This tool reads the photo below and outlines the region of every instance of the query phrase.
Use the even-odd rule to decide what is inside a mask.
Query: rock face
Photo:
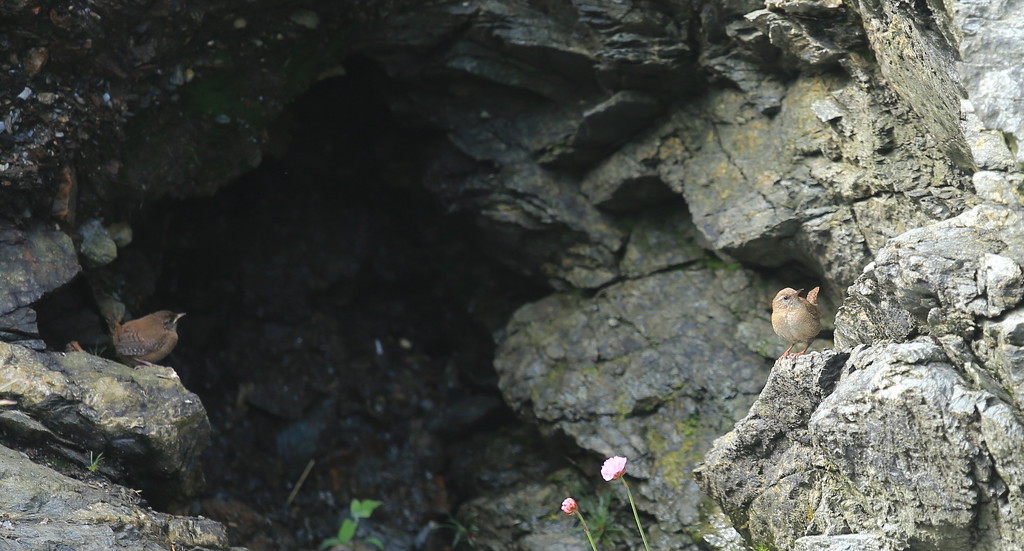
[[[745,419],[715,444],[696,474],[700,485],[750,538],[784,549],[843,549],[852,534],[865,539],[864,549],[1016,549],[1024,545],[1020,537],[1019,458],[1012,452],[1024,444],[1024,426],[1021,422],[1021,304],[1024,299],[1024,230],[1019,178],[997,173],[976,173],[977,188],[986,202],[954,218],[909,231],[887,242],[852,286],[836,318],[835,345],[848,354],[827,353],[777,364],[763,392]]]
[[[910,544],[932,549],[1012,549],[1020,547],[1020,497],[1010,489],[1019,473],[1019,459],[1008,451],[1024,444],[1024,428],[1010,406],[989,392],[978,390],[950,362],[942,348],[926,339],[905,344],[858,346],[851,354],[823,353],[778,365],[751,411],[729,434],[718,440],[696,474],[699,484],[753,540],[767,542],[780,549],[844,549],[853,533],[864,541],[862,549],[901,549]]]
[[[666,525],[693,524],[699,515],[697,490],[688,474],[711,438],[744,410],[766,374],[756,352],[742,346],[744,330],[763,332],[768,324],[758,302],[759,288],[753,285],[750,274],[737,270],[678,270],[609,287],[593,300],[559,294],[521,309],[508,324],[508,335],[499,349],[497,362],[502,392],[518,412],[538,420],[544,429],[568,434],[579,446],[609,456],[618,454],[637,458],[628,472],[642,481],[637,492],[645,510]],[[667,307],[653,310],[646,305],[656,300]]]
[[[12,435],[56,456],[87,465],[87,453],[104,454],[103,469],[147,492],[147,499],[164,507],[179,508],[202,489],[202,475],[197,462],[209,436],[209,424],[199,398],[183,388],[170,368],[149,368],[135,369],[82,352],[62,353],[36,353],[17,346],[0,343],[0,361],[4,366],[0,381],[6,395],[17,402],[16,407],[0,409],[0,422]]]
[[[835,283],[837,291],[850,284],[878,246],[907,229],[959,213],[971,203],[967,181],[950,160],[930,145],[928,130],[850,54],[823,56],[794,52],[816,68],[845,65],[856,79],[809,73],[782,85],[769,69],[741,63],[740,57],[764,58],[777,51],[765,42],[784,21],[804,21],[790,30],[807,35],[807,14],[748,23],[737,6],[710,7],[700,14],[684,10],[668,13],[637,10],[625,22],[591,10],[620,10],[611,2],[542,13],[526,3],[482,3],[469,7],[444,4],[421,8],[365,37],[359,48],[405,84],[409,100],[400,104],[448,131],[450,147],[436,159],[428,185],[454,208],[475,212],[493,240],[512,247],[520,266],[536,266],[555,285],[597,289],[623,276],[616,256],[628,238],[622,213],[638,214],[674,195],[685,198],[695,224],[711,248],[758,265],[781,266],[794,261]],[[678,101],[694,91],[695,80],[668,79],[657,84],[626,71],[613,81],[605,81],[608,60],[635,59],[637,49],[658,49],[664,39],[685,40],[682,30],[700,21],[707,25],[699,40],[707,59],[681,47],[643,63],[646,73],[692,74],[696,65],[740,89],[711,88],[700,98]],[[852,45],[864,42],[844,7],[809,14],[832,25],[813,41]],[[411,20],[431,20],[432,34],[403,33]],[[570,75],[576,80],[572,94],[563,79]],[[438,90],[436,72],[449,76]]]
[[[971,34],[1002,17],[978,6],[938,9],[928,3],[728,2],[695,9],[643,9],[620,14],[612,3],[572,3],[544,10],[529,2],[424,6],[363,36],[359,48],[404,87],[396,107],[446,130],[448,141],[432,162],[428,185],[449,207],[470,212],[510,262],[562,291],[522,309],[511,319],[495,360],[505,398],[520,414],[596,455],[629,454],[641,501],[662,543],[682,547],[699,544],[699,515],[689,473],[713,433],[745,410],[776,345],[767,327],[764,303],[781,287],[820,284],[831,301],[847,296],[835,325],[838,352],[797,360],[807,373],[778,368],[752,411],[708,456],[698,480],[749,539],[784,549],[898,548],[906,546],[1014,548],[1013,530],[983,529],[1006,521],[999,482],[983,466],[1009,463],[988,455],[983,429],[1002,407],[1013,407],[1021,270],[1014,154],[999,134],[1012,124],[992,115],[991,101],[972,104],[964,91],[985,89],[966,68],[997,67],[998,47],[986,49]],[[709,85],[698,97],[686,81],[667,79],[656,85],[621,62],[637,60],[647,74],[700,72]],[[638,57],[635,44],[653,50],[667,38],[687,44],[656,59]],[[722,271],[717,258],[775,271],[782,282],[750,270]],[[431,32],[409,33],[413,21],[427,20]]]
[[[0,343],[0,391],[4,397],[0,410],[0,423],[7,442],[15,442],[46,463],[67,465],[62,470],[87,479],[78,481],[32,461],[25,455],[0,445],[0,461],[4,466],[2,509],[7,519],[3,528],[7,536],[34,550],[78,541],[84,549],[164,549],[170,544],[207,549],[221,549],[229,547],[223,526],[202,518],[174,517],[142,507],[135,492],[107,481],[112,479],[142,490],[149,502],[164,508],[182,510],[204,487],[198,460],[209,436],[209,425],[201,403],[195,395],[185,390],[169,368],[134,369],[84,353],[39,353],[17,345]],[[67,530],[66,523],[74,523],[75,530]]]
[[[6,342],[17,342],[33,348],[42,348],[43,344],[39,339],[36,314],[31,305],[46,293],[63,285],[79,273],[80,269],[70,237],[59,231],[49,230],[37,225],[27,230],[20,230],[12,222],[0,220],[0,284],[4,290],[0,298],[0,335]]]
[[[213,521],[162,514],[140,506],[134,493],[123,488],[90,481],[77,480],[58,474],[52,470],[34,463],[22,454],[0,445],[0,462],[4,467],[4,475],[0,481],[0,508],[6,517],[0,526],[6,539],[15,543],[8,549],[43,549],[66,546],[89,551],[116,550],[154,550],[167,549],[171,546],[205,550],[228,549],[227,538],[223,527]]]
[[[139,215],[157,199],[210,194],[288,139],[271,121],[310,83],[364,64],[403,131],[438,136],[416,152],[388,151],[390,161],[423,163],[420,182],[444,208],[473,218],[481,249],[553,293],[521,308],[497,334],[500,344],[494,363],[505,401],[555,443],[564,435],[583,466],[611,454],[628,455],[639,504],[657,548],[691,549],[706,545],[716,509],[699,495],[690,471],[704,458],[696,479],[750,542],[782,549],[1018,549],[1022,532],[1019,411],[1024,403],[1024,243],[1021,133],[1020,14],[1013,3],[771,0],[714,2],[606,0],[499,0],[423,2],[380,0],[348,5],[304,2],[289,14],[267,3],[92,3],[43,11],[27,2],[6,2],[0,14],[18,32],[0,33],[0,89],[7,112],[0,127],[0,324],[0,419],[13,438],[40,455],[82,462],[86,451],[104,451],[110,476],[171,503],[189,500],[200,484],[195,464],[210,431],[201,404],[164,370],[126,370],[82,354],[42,353],[33,307],[82,271],[104,314],[147,293],[127,290],[155,285],[157,266],[123,259],[109,227]],[[472,500],[465,510],[495,536],[490,548],[546,549],[567,542],[565,523],[527,521],[578,479],[555,476],[503,487],[494,507]],[[768,301],[780,287],[821,286],[826,332],[834,315],[835,350],[769,365],[783,348],[768,324]],[[284,257],[262,300],[291,306],[289,261]],[[491,512],[519,507],[530,530],[508,530]],[[329,283],[349,270],[313,239]],[[172,524],[145,533],[188,531],[190,520]]]

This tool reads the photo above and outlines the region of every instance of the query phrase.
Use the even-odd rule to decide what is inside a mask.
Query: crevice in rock
[[[211,197],[157,203],[134,217],[135,240],[110,268],[132,284],[133,293],[122,297],[134,317],[162,308],[188,312],[179,327],[180,344],[164,363],[175,367],[186,387],[200,395],[214,430],[205,458],[208,496],[194,505],[195,512],[229,523],[233,543],[252,549],[313,548],[336,532],[352,498],[384,500],[382,518],[367,521],[379,538],[411,550],[416,533],[430,534],[430,522],[443,523],[469,495],[453,490],[452,478],[474,474],[452,472],[455,456],[474,453],[465,446],[470,439],[520,425],[500,397],[492,364],[495,340],[515,308],[550,291],[501,264],[477,239],[480,233],[469,218],[449,214],[422,185],[424,160],[444,135],[391,114],[384,100],[388,83],[372,64],[353,61],[347,77],[323,81],[292,106],[283,125],[281,154]],[[91,350],[102,353],[105,330],[90,301],[88,284],[82,279],[40,308],[46,320],[67,319],[67,311],[85,312],[71,328],[43,322],[47,342],[55,349],[73,338],[88,340]],[[286,506],[287,497],[310,460],[314,467],[293,501]],[[451,533],[427,535],[427,550],[451,542]]]

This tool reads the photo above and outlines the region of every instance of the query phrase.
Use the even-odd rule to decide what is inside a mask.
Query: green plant
[[[101,452],[95,456],[91,450],[89,453],[90,464],[87,469],[91,472],[95,472],[98,470],[100,462],[102,461],[104,454]]]
[[[612,523],[613,519],[610,511],[610,507],[612,496],[606,492],[602,492],[597,495],[597,499],[596,504],[592,501],[584,499],[580,500],[581,505],[588,513],[590,520],[590,531],[594,538],[596,543],[600,544],[603,541],[608,541],[619,536],[623,533],[622,529]]]
[[[375,509],[383,503],[375,500],[363,500],[353,499],[350,504],[350,517],[344,520],[341,525],[336,536],[325,540],[320,544],[319,549],[325,549],[337,545],[344,545],[353,540],[360,520],[369,518]],[[373,545],[383,550],[383,544],[378,538],[370,537],[363,540],[365,542]]]
[[[465,541],[471,547],[475,546],[474,539],[479,529],[474,523],[467,527],[461,523],[453,516],[449,515],[449,520],[442,525],[443,527],[453,531],[454,535],[451,544],[452,549],[457,548],[460,542]]]

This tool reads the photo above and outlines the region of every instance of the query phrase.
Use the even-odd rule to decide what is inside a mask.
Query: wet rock
[[[162,507],[179,507],[203,489],[203,480],[198,460],[208,440],[210,427],[204,409],[197,396],[184,389],[172,369],[159,367],[135,369],[82,352],[64,353],[37,353],[18,346],[0,343],[3,369],[0,373],[0,385],[6,395],[18,402],[17,407],[0,409],[0,423],[15,437],[75,463],[85,463],[89,452],[104,453],[103,466],[114,478],[141,489],[148,500]]]
[[[86,215],[123,219],[163,197],[184,197],[211,193],[260,162],[263,150],[273,138],[268,129],[282,109],[343,57],[336,37],[356,25],[402,8],[407,2],[371,2],[352,9],[317,7],[315,12],[297,5],[280,13],[259,3],[233,6],[230,19],[249,23],[240,29],[203,23],[211,18],[209,5],[135,4],[114,9],[104,2],[79,10],[37,11],[23,2],[8,3],[2,8],[10,28],[25,31],[0,36],[0,47],[6,52],[0,84],[9,107],[0,123],[0,180],[5,196],[0,215],[17,220],[31,219],[51,202],[58,213],[67,210],[63,201],[54,202],[52,185],[70,165],[89,186],[67,195],[81,201]],[[236,40],[224,40],[224,31],[231,29]],[[63,34],[74,31],[73,40]]]
[[[4,467],[4,475],[0,481],[0,510],[5,512],[5,520],[0,525],[5,540],[18,543],[10,549],[35,549],[71,547],[85,551],[132,550],[154,551],[175,546],[203,550],[229,549],[223,526],[206,519],[174,517],[139,506],[138,496],[128,489],[102,482],[75,480],[32,462],[25,455],[0,445],[0,462]]]
[[[689,473],[713,438],[728,422],[741,416],[762,384],[764,360],[752,351],[763,343],[739,341],[739,320],[754,322],[770,333],[767,313],[760,302],[764,292],[750,274],[742,270],[674,270],[608,287],[591,300],[572,295],[554,295],[520,309],[509,322],[507,338],[500,344],[495,361],[505,399],[521,414],[536,420],[544,433],[565,433],[581,448],[600,456],[623,455],[630,458],[628,476],[637,481],[634,493],[640,508],[655,517],[664,531],[684,540],[689,536],[676,533],[680,526],[698,523],[698,493]]]
[[[23,230],[6,221],[0,221],[0,286],[4,291],[0,296],[0,335],[6,342],[18,342],[34,348],[42,348],[35,321],[35,313],[31,308],[31,304],[47,293],[56,289],[71,280],[80,270],[71,240],[66,234],[37,224]]]

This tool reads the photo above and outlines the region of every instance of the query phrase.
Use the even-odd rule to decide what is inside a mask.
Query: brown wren
[[[776,334],[792,344],[779,359],[786,358],[797,343],[807,343],[806,347],[800,352],[793,355],[804,354],[820,331],[820,314],[817,305],[817,299],[820,287],[816,287],[807,293],[806,299],[798,295],[802,290],[795,290],[791,288],[786,288],[778,292],[772,302],[772,325]]]
[[[164,359],[173,349],[178,342],[177,323],[186,313],[175,313],[164,309],[122,324],[115,322],[111,324],[111,340],[118,355],[135,365],[142,364],[152,366],[154,362]]]

